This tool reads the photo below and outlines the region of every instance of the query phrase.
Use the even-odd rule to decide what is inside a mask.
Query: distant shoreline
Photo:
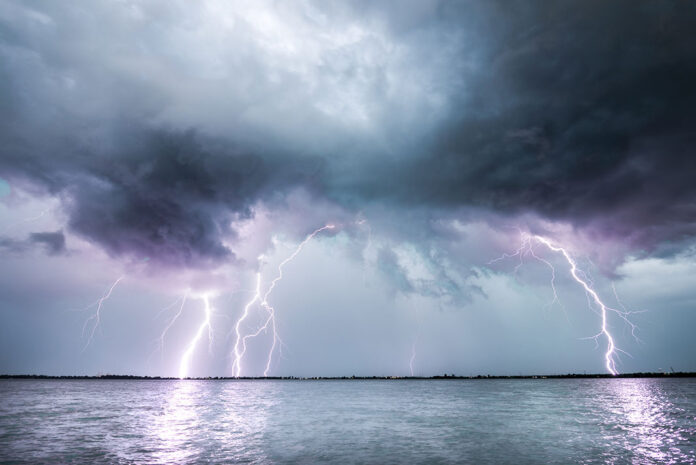
[[[669,373],[640,372],[615,375],[607,374],[567,374],[545,375],[479,375],[473,376],[445,375],[439,375],[427,377],[411,376],[353,376],[331,377],[210,377],[183,378],[187,380],[214,381],[277,380],[287,381],[352,380],[484,380],[555,379],[591,379],[614,378],[692,378],[696,377],[696,372],[675,372]],[[180,380],[176,377],[142,376],[130,375],[60,376],[19,374],[2,374],[0,379],[58,380]]]

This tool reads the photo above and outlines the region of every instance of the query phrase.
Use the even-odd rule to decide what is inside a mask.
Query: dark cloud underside
[[[406,163],[383,166],[378,179],[358,180],[360,186],[380,195],[408,204],[484,206],[502,212],[531,212],[580,225],[593,222],[600,232],[631,237],[639,247],[665,240],[691,238],[696,231],[696,157],[693,152],[696,140],[696,42],[687,39],[696,14],[689,3],[633,4],[618,2],[563,2],[538,8],[507,2],[485,14],[484,28],[494,22],[499,26],[483,37],[486,53],[480,68],[474,74],[467,95],[458,100],[460,108],[437,133],[437,140],[424,155]]]
[[[48,253],[54,255],[66,252],[66,244],[65,237],[62,231],[56,231],[54,232],[41,232],[31,233],[29,237],[30,242],[43,245],[46,249]]]

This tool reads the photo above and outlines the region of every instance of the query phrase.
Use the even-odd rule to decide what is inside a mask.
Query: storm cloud
[[[283,209],[285,196],[299,189],[352,213],[374,205],[401,213],[420,208],[455,212],[464,208],[504,217],[529,214],[544,220],[561,221],[600,237],[621,238],[632,252],[652,253],[663,243],[690,244],[696,233],[696,158],[692,152],[696,142],[696,41],[690,40],[696,9],[690,2],[653,3],[615,2],[422,2],[409,9],[389,4],[339,5],[313,1],[296,8],[258,3],[98,2],[68,4],[8,2],[0,4],[0,112],[0,175],[12,182],[24,182],[60,198],[69,217],[67,228],[112,254],[174,266],[206,267],[237,260],[234,244],[239,222],[254,216],[259,203]],[[378,263],[393,273],[400,269],[392,251],[382,250]],[[42,235],[32,238],[57,252],[63,246]]]
[[[56,231],[54,232],[41,232],[31,233],[29,238],[30,242],[44,246],[49,254],[53,255],[63,253],[66,251],[66,244],[65,237],[62,231]]]
[[[16,255],[20,255],[25,252],[36,248],[37,246],[43,248],[48,255],[58,255],[67,252],[64,233],[60,230],[52,232],[40,232],[30,233],[26,239],[17,239],[6,237],[0,237],[0,248],[5,254]]]

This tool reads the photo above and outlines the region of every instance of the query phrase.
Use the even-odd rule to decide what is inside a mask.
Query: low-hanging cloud
[[[44,246],[47,252],[51,255],[57,255],[66,252],[66,241],[62,230],[51,232],[39,232],[31,233],[29,237],[29,241],[35,244],[39,244]]]

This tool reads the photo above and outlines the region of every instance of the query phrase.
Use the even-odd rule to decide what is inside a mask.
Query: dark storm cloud
[[[44,246],[47,252],[51,255],[55,255],[63,253],[66,251],[66,244],[65,237],[62,230],[52,232],[39,232],[31,233],[29,237],[29,241],[35,244],[39,244]]]
[[[176,265],[203,265],[234,259],[233,254],[222,240],[235,234],[230,222],[251,216],[250,207],[253,202],[272,195],[274,189],[282,189],[299,181],[301,174],[295,176],[296,170],[290,167],[285,171],[278,162],[271,171],[261,157],[236,152],[229,147],[208,146],[198,142],[193,134],[160,134],[145,135],[125,158],[121,153],[108,169],[100,170],[100,180],[71,187],[71,226],[80,233],[97,240],[114,254],[134,253],[140,257],[157,260]]]
[[[355,210],[371,202],[399,209],[475,207],[507,215],[527,213],[588,228],[597,234],[624,237],[635,248],[651,249],[660,243],[690,240],[696,233],[696,155],[696,41],[691,40],[696,8],[691,2],[416,2],[408,8],[379,4],[345,6],[310,3],[291,11],[246,14],[245,6],[221,5],[234,19],[211,15],[188,3],[117,4],[96,2],[57,8],[53,3],[7,4],[0,10],[3,66],[0,70],[1,121],[0,175],[26,179],[65,199],[71,230],[96,242],[112,254],[148,258],[174,265],[207,265],[235,259],[224,238],[234,237],[234,220],[251,216],[258,200],[272,201],[301,186]],[[379,264],[394,272],[394,257],[383,251]],[[229,19],[224,29],[213,22]]]
[[[93,152],[71,146],[75,152],[69,154],[55,153],[56,157],[50,160],[29,155],[5,158],[6,167],[42,183],[51,191],[65,197],[64,205],[70,215],[69,225],[73,231],[98,243],[110,253],[177,266],[208,266],[235,259],[233,252],[224,243],[224,239],[234,239],[233,221],[251,216],[250,206],[260,199],[272,200],[276,189],[281,191],[294,184],[311,185],[311,179],[303,175],[312,171],[300,162],[284,168],[279,161],[271,171],[260,156],[241,153],[233,148],[199,141],[194,133],[169,133],[162,131],[141,131],[131,129],[119,132],[119,143],[115,153]],[[49,244],[49,236],[32,234],[32,241]]]
[[[437,130],[437,141],[422,155],[403,164],[376,170],[383,184],[372,178],[359,185],[402,203],[440,205],[476,205],[507,213],[532,212],[544,217],[593,227],[601,233],[627,238],[637,246],[652,246],[660,241],[690,238],[696,233],[696,154],[696,42],[688,39],[696,14],[693,3],[568,2],[536,4],[507,2],[493,4],[477,18],[482,47],[477,70],[467,76],[467,89],[449,123]],[[460,18],[464,18],[468,6],[461,5]]]

